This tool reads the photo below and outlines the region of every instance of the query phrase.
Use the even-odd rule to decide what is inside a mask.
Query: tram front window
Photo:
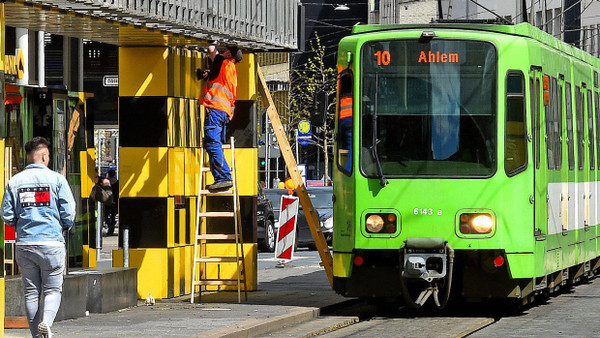
[[[492,44],[478,41],[448,40],[433,39],[428,41],[408,40],[375,41],[366,43],[361,50],[362,68],[360,102],[361,123],[360,132],[361,141],[360,164],[362,173],[368,177],[393,176],[489,177],[496,171],[496,80],[496,50]]]

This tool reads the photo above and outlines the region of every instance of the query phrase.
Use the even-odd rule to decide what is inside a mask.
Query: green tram
[[[441,309],[452,294],[473,302],[495,298],[527,303],[537,294],[546,295],[593,273],[600,267],[600,197],[600,116],[598,75],[600,60],[581,50],[566,44],[528,24],[508,25],[477,23],[434,23],[425,25],[355,25],[353,34],[340,41],[338,56],[338,77],[334,187],[334,223],[333,258],[334,290],[344,296],[402,300],[416,308],[432,298]]]

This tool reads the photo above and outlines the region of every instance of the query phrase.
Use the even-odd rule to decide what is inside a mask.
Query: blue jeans
[[[226,128],[229,122],[229,116],[225,112],[216,109],[208,108],[205,120],[204,131],[204,146],[209,156],[209,162],[211,170],[215,183],[223,181],[231,180],[230,168],[225,159],[222,147],[226,137]]]
[[[38,337],[38,324],[43,321],[52,326],[61,301],[63,278],[63,273],[65,265],[65,247],[40,245],[16,245],[16,258],[21,272],[24,291],[25,305],[25,309],[29,324],[30,331],[33,337]],[[40,294],[43,292],[43,309],[39,309]]]

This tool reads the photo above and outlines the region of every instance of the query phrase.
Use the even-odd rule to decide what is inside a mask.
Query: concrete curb
[[[279,329],[285,326],[294,325],[317,318],[319,315],[319,308],[305,307],[293,307],[285,314],[273,317],[260,319],[251,319],[233,325],[204,332],[199,337],[250,337],[260,335],[267,332]]]
[[[347,317],[335,323],[314,331],[302,337],[304,338],[308,338],[317,336],[322,334],[327,333],[346,327],[354,324],[359,322],[359,318],[357,317]]]

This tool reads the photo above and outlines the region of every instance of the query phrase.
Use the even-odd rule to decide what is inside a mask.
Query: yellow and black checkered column
[[[201,89],[193,77],[195,68],[202,59],[200,53],[182,48],[160,47],[120,47],[119,52],[119,141],[120,145],[119,164],[120,197],[119,212],[120,234],[125,226],[129,229],[130,266],[138,268],[138,296],[143,299],[150,293],[157,299],[178,296],[190,292],[191,276],[191,263],[193,252],[192,234],[194,223],[192,215],[195,211],[196,180],[200,139],[200,120],[198,115],[197,98]],[[113,253],[113,266],[122,266],[122,249]]]
[[[199,160],[201,155],[203,110],[198,104],[203,82],[195,79],[195,69],[206,67],[206,55],[183,48],[159,47],[120,47],[119,52],[119,179],[120,185],[119,232],[126,226],[129,230],[129,266],[138,268],[138,296],[145,299],[150,292],[157,299],[177,296],[190,293],[199,173]],[[241,197],[244,232],[249,288],[256,289],[256,250],[255,225],[257,182],[256,114],[253,101],[256,95],[254,59],[250,54],[238,65],[239,85],[235,116],[228,128],[228,133],[236,138],[237,181]],[[113,254],[113,266],[123,266],[123,251],[117,249]],[[226,208],[217,201],[207,207]],[[224,265],[219,273],[227,273]],[[222,250],[217,246],[209,250]]]

